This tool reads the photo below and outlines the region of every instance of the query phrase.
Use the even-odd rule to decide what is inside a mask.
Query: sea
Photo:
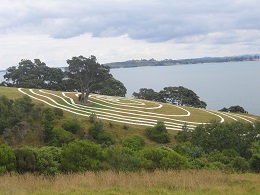
[[[112,69],[110,71],[115,78],[123,83],[127,89],[126,97],[132,98],[133,92],[139,92],[139,88],[149,88],[158,92],[165,87],[174,86],[182,86],[192,90],[204,101],[207,103],[207,109],[214,110],[219,110],[225,107],[235,106],[238,105],[242,107],[251,114],[260,116],[260,61],[245,61],[241,62],[212,63],[202,64],[179,65],[167,66],[152,66],[128,68],[122,68]],[[4,80],[3,76],[6,72],[0,72],[0,82]]]

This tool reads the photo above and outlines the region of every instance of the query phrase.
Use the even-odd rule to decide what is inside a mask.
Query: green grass
[[[60,96],[70,103],[69,98],[64,97],[61,92],[45,90],[44,91],[50,94],[43,93],[34,88],[34,92],[51,98],[59,104],[67,107],[70,111],[88,115],[95,112],[99,118],[108,118],[103,121],[119,124],[115,126],[125,125],[125,124],[133,129],[138,127],[138,129],[143,129],[148,125],[152,126],[159,120],[165,122],[168,129],[172,128],[180,130],[182,125],[186,123],[187,125],[191,127],[200,123],[207,123],[213,121],[221,121],[221,117],[228,122],[236,120],[241,120],[246,122],[251,121],[255,121],[251,118],[248,118],[249,115],[241,115],[242,118],[235,114],[228,114],[230,117],[227,116],[227,113],[223,113],[214,111],[209,111],[202,109],[187,107],[183,107],[162,103],[136,99],[117,97],[102,96],[94,94],[89,98],[91,101],[86,108],[79,107],[77,111],[73,106],[68,104],[57,96]],[[10,98],[15,98],[24,96],[16,88],[0,87],[0,94],[5,95]],[[22,90],[30,95],[31,95],[54,105],[54,103],[48,98],[33,94],[27,88]],[[66,95],[78,102],[77,98],[74,93],[67,93]],[[65,111],[65,116],[73,116],[78,114],[72,113]],[[33,99],[33,102],[38,103],[43,101]],[[80,116],[78,117],[84,120],[88,116]],[[190,112],[191,116],[184,116]],[[253,116],[249,116],[258,119],[260,117]],[[129,124],[131,123],[140,123],[138,124]],[[160,104],[162,107],[158,107]]]

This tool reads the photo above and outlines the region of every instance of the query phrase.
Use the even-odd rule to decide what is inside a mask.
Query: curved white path
[[[95,95],[91,95],[92,102],[100,106],[101,107],[93,107],[84,105],[76,104],[73,99],[66,95],[71,92],[62,92],[62,96],[57,95],[43,90],[29,89],[29,92],[25,92],[22,88],[17,89],[22,93],[27,95],[34,99],[43,102],[48,105],[54,107],[79,115],[88,117],[90,114],[95,113],[99,119],[107,120],[113,122],[118,122],[128,124],[140,125],[145,126],[154,126],[158,120],[163,121],[169,130],[181,130],[183,125],[185,124],[192,130],[195,126],[203,123],[199,122],[194,122],[187,120],[191,115],[192,113],[186,109],[179,106],[175,106],[188,114],[163,114],[155,113],[148,110],[162,109],[163,105],[157,102],[152,104],[158,105],[149,107],[142,101],[117,97]],[[200,109],[203,113],[203,111],[213,115],[219,118],[221,123],[226,120],[221,116],[224,116],[237,121],[237,118],[244,120],[251,123],[253,122],[250,120],[257,120],[253,117],[249,117],[242,115],[234,115],[229,113],[225,113]],[[151,105],[150,101],[148,105]],[[181,117],[184,120],[180,120]],[[174,118],[178,117],[179,119]]]

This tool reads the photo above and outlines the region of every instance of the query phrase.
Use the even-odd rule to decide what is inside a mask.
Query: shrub
[[[107,146],[109,146],[115,143],[115,140],[113,136],[110,132],[106,131],[104,131],[98,134],[98,138],[97,143],[104,144]]]
[[[173,150],[177,152],[179,154],[186,157],[191,160],[202,157],[205,153],[205,152],[201,147],[192,145],[191,144],[187,142],[182,142],[184,143],[180,143],[173,147]]]
[[[63,117],[63,110],[59,108],[55,108],[54,106],[53,111],[55,116],[59,117]]]
[[[14,152],[11,147],[5,144],[1,144],[3,145],[0,145],[0,173],[6,173],[4,172],[14,171],[16,166],[16,160]]]
[[[103,123],[100,121],[96,122],[94,122],[93,126],[89,128],[88,132],[88,136],[91,140],[101,144],[110,145],[115,143],[115,140],[113,136],[110,132],[105,131],[103,128]]]
[[[145,132],[148,138],[152,140],[162,144],[165,143],[169,143],[170,141],[170,137],[167,131],[166,127],[164,123],[160,121],[158,121],[156,125],[154,127],[150,127],[145,129]]]
[[[125,123],[122,128],[124,130],[128,130],[129,129],[129,125],[128,127]]]
[[[89,116],[89,121],[90,123],[94,123],[96,121],[97,117],[98,116],[94,113],[91,113]]]
[[[60,173],[60,169],[61,153],[61,149],[56,147],[43,147],[38,150],[37,161],[37,170],[40,174],[51,175]]]
[[[191,161],[191,168],[194,169],[204,169],[209,167],[209,163],[207,158],[203,157],[199,157],[201,158],[195,158],[195,159]]]
[[[179,143],[191,141],[191,129],[190,131],[185,123],[182,127],[182,130],[180,131],[178,131],[177,136],[176,134],[174,138],[179,142]]]
[[[142,158],[142,165],[145,169],[149,170],[162,169],[181,169],[189,167],[189,164],[187,158],[183,157],[173,150],[167,147],[162,147],[158,148],[148,148],[140,151],[140,155]]]
[[[109,165],[110,165],[110,169],[113,169],[117,171],[136,171],[141,169],[141,160],[136,154],[134,151],[128,148],[120,147],[111,147],[113,148],[108,148],[106,152],[106,160]]]
[[[225,123],[214,122],[210,124],[201,125],[197,126],[192,132],[192,143],[203,148],[208,153],[212,151],[217,150],[222,151],[226,149],[234,149],[240,156],[244,157],[248,157],[248,151],[251,145],[251,143],[257,140],[257,134],[259,134],[259,130],[255,127],[257,127],[256,122],[255,126],[251,124],[239,122]]]
[[[101,160],[103,157],[102,149],[100,145],[93,144],[86,140],[76,140],[72,142],[71,141],[68,145],[64,145],[61,150],[61,166],[63,171],[68,172],[72,171],[73,172],[81,172],[89,170],[97,170],[101,169]]]
[[[62,128],[53,128],[50,133],[49,138],[49,140],[47,140],[47,143],[52,146],[56,146],[58,147],[64,145],[62,144],[67,144],[72,141],[75,140],[75,136],[71,132],[67,131]]]
[[[32,172],[36,171],[37,167],[37,150],[33,148],[29,147],[25,146],[27,147],[24,147],[18,148],[14,150],[16,158],[16,170],[20,173],[28,172]]]
[[[89,138],[93,140],[98,140],[98,135],[105,130],[103,130],[103,123],[100,121],[96,122],[93,124],[94,125],[90,127],[88,131]]]
[[[140,150],[144,147],[145,143],[144,139],[141,137],[137,135],[134,135],[134,136],[126,138],[123,141],[123,146],[126,147],[130,148],[131,149],[136,151]]]
[[[249,164],[246,160],[247,159],[240,157],[238,157],[234,159],[231,164],[235,171],[240,172],[245,172],[249,170],[250,169],[250,165]]]
[[[81,130],[81,126],[79,121],[75,118],[73,118],[73,119],[65,121],[62,125],[62,128],[66,129],[65,130],[75,134],[76,133],[80,131]]]
[[[256,173],[260,173],[260,155],[255,154],[251,157],[250,162],[250,167],[252,171]]]

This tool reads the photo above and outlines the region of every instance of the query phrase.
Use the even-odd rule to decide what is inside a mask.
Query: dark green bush
[[[254,125],[247,123],[238,122],[226,123],[212,122],[214,123],[202,125],[197,126],[192,132],[192,144],[202,147],[207,153],[214,151],[212,150],[217,150],[221,151],[228,149],[234,149],[239,155],[243,157],[248,158],[248,151],[251,146],[251,143],[257,140],[257,136],[259,133],[259,129],[257,127],[257,123]]]
[[[37,163],[37,170],[40,174],[51,175],[57,174],[60,173],[61,152],[61,149],[56,147],[43,147],[39,149],[38,148]]]
[[[145,129],[145,133],[149,139],[150,139],[157,142],[162,144],[167,143],[171,142],[170,141],[170,137],[167,131],[166,127],[164,123],[160,121],[158,121],[156,125],[154,127],[150,127]]]
[[[191,160],[202,157],[205,153],[205,152],[202,147],[191,145],[191,143],[187,142],[183,142],[181,143],[180,143],[173,147],[173,150],[180,154],[181,155],[186,157]]]
[[[245,158],[240,157],[236,157],[231,163],[231,164],[235,171],[240,172],[246,172],[250,170],[250,166],[248,162],[247,162]]]
[[[108,168],[118,171],[137,171],[141,169],[141,160],[134,151],[128,148],[120,147],[110,147],[112,148],[108,148],[106,152],[106,161],[109,165],[110,167]]]
[[[70,132],[65,130],[62,128],[53,128],[50,133],[49,138],[47,141],[48,145],[53,146],[59,147],[65,144],[67,144],[72,141],[75,140],[75,135]]]
[[[93,126],[90,127],[88,131],[88,138],[93,141],[100,144],[104,144],[108,146],[114,144],[115,142],[115,140],[113,136],[110,132],[104,130],[103,127],[103,123],[100,121],[96,121],[98,122],[94,122]]]
[[[24,147],[18,148],[14,150],[16,158],[16,170],[20,173],[31,172],[35,172],[37,168],[37,153],[38,153],[36,149],[26,146]]]
[[[79,121],[75,118],[73,118],[73,119],[65,121],[62,125],[62,129],[63,128],[67,131],[71,132],[71,133],[75,134],[81,130],[81,125]]]
[[[180,155],[176,152],[170,148],[166,147],[162,147],[158,148],[147,148],[140,151],[140,155],[142,159],[142,164],[143,168],[147,170],[164,169],[184,169],[189,167],[188,159]]]
[[[14,171],[16,166],[16,158],[14,152],[10,146],[3,144],[1,145],[0,146],[0,173],[5,173],[10,171]]]
[[[251,157],[250,162],[250,167],[252,171],[256,173],[260,173],[260,154],[256,155],[258,154],[255,154]]]
[[[55,108],[54,106],[53,111],[55,116],[59,117],[63,117],[63,110],[59,108]]]
[[[101,165],[101,161],[103,158],[103,154],[102,149],[100,145],[93,144],[86,140],[76,140],[72,142],[71,141],[68,145],[64,145],[61,150],[61,167],[63,171],[68,172],[81,172],[91,170],[99,170],[102,168]]]

